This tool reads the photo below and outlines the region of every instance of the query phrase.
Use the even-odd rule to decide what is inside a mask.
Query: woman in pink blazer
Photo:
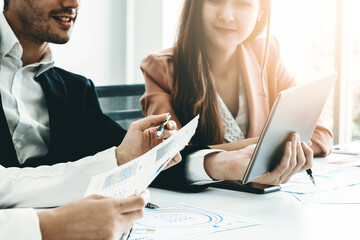
[[[191,143],[209,144],[211,148],[231,151],[242,149],[256,142],[265,124],[268,115],[278,93],[283,90],[295,86],[295,79],[286,69],[279,56],[279,46],[277,40],[269,35],[270,9],[270,0],[185,0],[179,28],[178,36],[174,48],[150,55],[142,61],[141,66],[145,79],[146,91],[141,100],[144,114],[148,115],[169,112],[180,127],[200,113],[199,127]],[[285,182],[298,171],[307,169],[311,163],[313,154],[324,156],[330,153],[332,146],[332,133],[319,122],[311,139],[311,158],[307,153],[308,144],[300,143],[297,135],[290,137],[293,142],[290,153],[285,150],[284,157],[287,153],[295,167],[285,167],[290,174],[280,182]],[[206,172],[210,175],[219,169],[218,165],[205,166]],[[267,28],[265,37],[258,36]]]

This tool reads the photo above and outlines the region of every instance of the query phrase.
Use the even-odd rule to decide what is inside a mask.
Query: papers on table
[[[360,204],[360,168],[358,167],[359,160],[357,156],[333,154],[328,157],[321,159],[315,163],[312,169],[316,184],[316,186],[313,185],[305,171],[297,174],[291,178],[291,180],[286,184],[281,185],[283,191],[289,192],[303,204],[315,203],[322,204]]]
[[[309,194],[293,194],[295,198],[296,198],[301,202],[304,204],[360,204],[360,184],[356,184],[356,185],[347,186],[343,188],[335,189],[324,191],[317,192]]]
[[[164,207],[154,209],[146,209],[143,218],[135,222],[130,239],[131,240],[151,240],[176,239],[221,231],[252,226],[261,224],[260,222],[242,217],[198,208],[181,204]]]
[[[86,191],[85,196],[96,194],[117,198],[121,198],[129,196],[134,193],[138,193],[146,189],[155,178],[166,166],[175,155],[178,152],[182,150],[185,145],[187,145],[191,138],[194,134],[198,123],[199,116],[197,116],[176,133],[172,136],[143,155],[129,162],[114,169],[92,177],[89,185]]]
[[[332,164],[341,166],[352,167],[360,167],[360,153],[359,155],[351,156],[343,158],[336,160],[332,160],[327,162],[328,164]]]
[[[316,186],[312,184],[309,177],[305,171],[299,173],[293,176],[289,182],[281,185],[281,190],[283,191],[300,194],[304,194],[323,191],[328,190],[340,188],[360,183],[360,168],[348,167],[341,167],[337,165],[323,163],[321,164],[317,164],[312,168]]]

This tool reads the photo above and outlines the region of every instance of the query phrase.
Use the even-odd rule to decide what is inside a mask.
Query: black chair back
[[[143,114],[139,100],[145,91],[145,84],[133,84],[131,85],[122,85],[100,86],[96,87],[96,89],[103,112],[113,120],[119,124],[125,129],[128,129],[131,123],[132,122],[141,118],[143,118]]]

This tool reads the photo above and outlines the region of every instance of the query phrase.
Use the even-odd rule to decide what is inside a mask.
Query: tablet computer
[[[331,89],[336,79],[337,74],[333,74],[307,84],[297,86],[283,91],[279,93],[260,136],[257,144],[241,183],[245,184],[259,177],[265,173],[271,171],[280,161],[282,157],[285,143],[292,132],[296,132],[300,134],[301,142],[309,142]]]

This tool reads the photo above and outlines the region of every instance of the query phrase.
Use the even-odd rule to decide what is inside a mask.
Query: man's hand
[[[121,165],[130,161],[140,156],[148,151],[175,133],[177,128],[175,121],[170,120],[166,125],[163,135],[159,137],[156,137],[156,131],[158,126],[167,118],[168,114],[164,114],[158,115],[153,115],[139,120],[132,123],[129,128],[127,133],[121,144],[116,148],[116,154],[117,164]],[[181,156],[178,152],[177,154],[168,165],[167,168],[181,161]]]
[[[43,240],[52,239],[91,239],[98,240],[107,239],[111,240],[128,230],[133,226],[134,221],[143,217],[143,209],[149,200],[149,191],[145,190],[139,195],[133,195],[127,198],[121,199],[115,199],[94,195],[88,197],[65,205],[60,207],[44,211],[38,213],[41,231]]]

